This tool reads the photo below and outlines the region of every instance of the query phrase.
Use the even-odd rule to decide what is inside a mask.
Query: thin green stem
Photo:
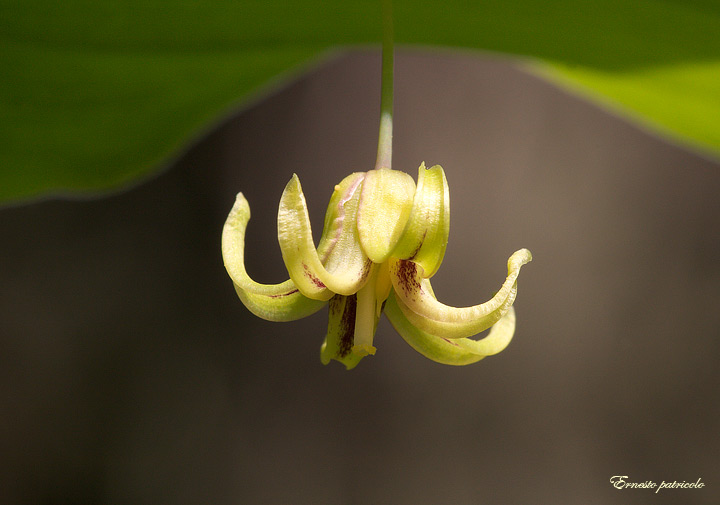
[[[392,0],[383,0],[383,30],[382,53],[381,111],[376,169],[391,168],[392,158],[392,127],[393,105],[393,80],[394,62],[393,31]]]

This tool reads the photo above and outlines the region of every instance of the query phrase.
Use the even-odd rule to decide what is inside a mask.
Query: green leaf
[[[228,106],[238,104],[278,77],[288,75],[329,48],[381,41],[380,1],[339,2],[260,0],[126,0],[122,2],[79,0],[0,0],[0,170],[0,202],[52,193],[107,190],[149,175],[194,135],[218,118]],[[541,61],[542,74],[569,84],[671,135],[717,153],[720,149],[720,3],[708,0],[596,0],[590,3],[567,0],[487,0],[482,2],[397,0],[394,4],[396,43],[468,48],[532,57]]]

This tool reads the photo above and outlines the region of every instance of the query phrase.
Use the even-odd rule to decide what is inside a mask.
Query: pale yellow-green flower
[[[329,308],[328,331],[321,349],[321,361],[326,364],[333,358],[352,368],[366,355],[376,353],[373,341],[379,318],[383,310],[397,331],[413,348],[434,361],[454,365],[465,365],[502,351],[511,340],[515,327],[515,314],[512,306],[517,292],[517,279],[521,266],[532,260],[528,249],[517,250],[508,261],[508,276],[495,296],[485,303],[465,308],[450,307],[436,300],[429,280],[438,270],[446,249],[449,231],[449,192],[443,169],[438,164],[429,169],[421,164],[417,183],[407,174],[385,168],[351,174],[336,186],[325,216],[323,233],[317,249],[314,244],[306,203],[298,177],[294,175],[283,192],[278,213],[278,236],[282,254],[290,279],[280,284],[270,285],[257,283],[248,276],[244,264],[245,231],[250,217],[249,204],[240,192],[223,229],[222,249],[225,265],[240,299],[253,314],[271,321],[291,321],[312,314],[327,304]],[[488,335],[479,340],[469,338],[489,328]]]

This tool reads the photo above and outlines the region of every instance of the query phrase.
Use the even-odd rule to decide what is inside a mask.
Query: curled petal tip
[[[508,276],[498,292],[489,301],[474,306],[458,308],[443,304],[435,299],[429,279],[423,279],[422,269],[412,261],[392,260],[390,269],[393,285],[398,298],[397,302],[404,315],[411,323],[429,334],[452,339],[469,337],[487,329],[496,323],[508,312],[514,301],[517,291],[517,279],[521,266],[531,260],[530,252],[526,249],[522,249],[512,254],[508,261]]]
[[[278,238],[284,262],[291,278],[304,295],[312,299],[327,300],[335,293],[348,296],[358,291],[365,283],[370,263],[359,244],[355,222],[363,177],[363,173],[357,173],[345,178],[341,183],[342,190],[332,197],[325,223],[325,229],[318,249],[315,248],[306,201],[297,174],[293,176],[282,195],[278,215]],[[323,251],[323,259],[318,251]]]
[[[225,267],[234,284],[237,294],[245,306],[254,314],[264,319],[272,321],[290,321],[304,317],[317,311],[326,304],[321,301],[311,300],[300,293],[292,281],[288,280],[283,283],[271,285],[258,283],[247,274],[244,263],[245,236],[246,228],[250,218],[250,210],[249,205],[242,193],[238,193],[235,202],[223,228],[222,239],[222,253]]]
[[[528,249],[524,248],[519,250],[512,254],[508,261],[508,270],[510,271],[515,270],[524,265],[532,261],[532,253]]]
[[[515,328],[515,314],[511,306],[508,311],[490,330],[489,334],[480,340],[475,340],[468,338],[450,339],[430,334],[413,324],[408,320],[398,304],[399,300],[392,294],[386,306],[386,313],[392,325],[409,345],[426,357],[441,364],[460,366],[474,363],[488,356],[496,354],[505,349],[512,339]]]

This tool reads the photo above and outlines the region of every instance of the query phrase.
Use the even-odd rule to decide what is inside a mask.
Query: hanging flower
[[[283,283],[271,285],[257,283],[248,276],[244,264],[245,231],[250,217],[249,203],[240,192],[224,226],[222,244],[224,262],[240,299],[251,312],[269,321],[290,321],[313,314],[327,304],[329,308],[328,330],[321,348],[321,361],[326,364],[335,358],[351,370],[363,357],[376,352],[373,341],[380,315],[384,312],[400,335],[415,349],[432,360],[450,365],[465,365],[502,351],[511,340],[515,327],[514,301],[517,291],[517,279],[521,266],[532,260],[528,249],[517,250],[508,261],[508,276],[494,297],[483,304],[462,308],[450,307],[436,300],[429,279],[437,272],[444,256],[449,234],[449,194],[444,170],[438,165],[426,170],[424,163],[420,166],[417,185],[408,174],[391,169],[392,148],[393,54],[391,5],[383,1],[383,31],[381,109],[377,162],[374,170],[351,174],[336,185],[327,210],[319,246],[315,248],[305,198],[297,175],[293,175],[281,198],[278,215],[278,237],[283,259],[290,278]],[[480,340],[468,338],[489,328],[489,334]]]
[[[430,282],[442,262],[449,235],[449,192],[443,169],[438,165],[428,169],[422,163],[416,184],[408,174],[386,168],[351,174],[336,186],[328,207],[319,246],[315,249],[306,202],[298,177],[294,174],[281,196],[278,217],[278,237],[283,259],[290,278],[281,284],[270,285],[257,283],[248,276],[244,264],[245,231],[250,217],[249,204],[240,192],[223,228],[222,251],[225,265],[241,301],[253,314],[270,321],[290,321],[313,314],[327,304],[329,308],[328,330],[321,348],[321,361],[326,364],[334,358],[351,370],[365,356],[376,353],[373,341],[380,315],[384,312],[400,335],[415,349],[432,360],[450,365],[465,365],[502,351],[511,340],[515,327],[515,314],[512,306],[517,292],[517,279],[521,266],[532,260],[528,249],[518,250],[508,259],[508,276],[493,298],[483,304],[462,308],[450,307],[436,300]],[[479,340],[469,338],[489,328],[488,335]]]

